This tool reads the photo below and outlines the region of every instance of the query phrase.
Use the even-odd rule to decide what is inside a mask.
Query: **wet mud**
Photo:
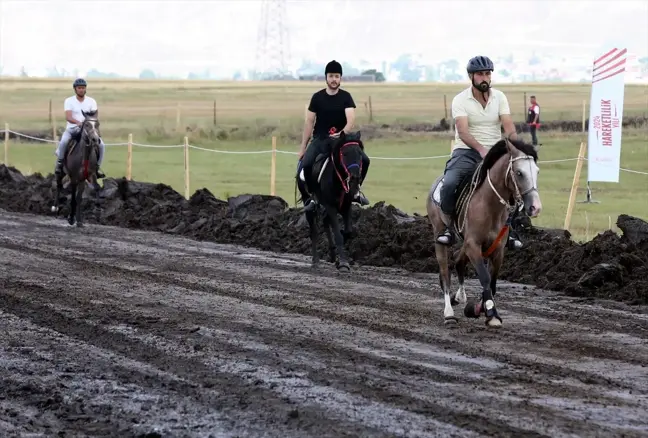
[[[86,220],[92,223],[161,232],[220,243],[239,244],[259,249],[283,253],[309,254],[310,248],[307,223],[299,208],[292,208],[281,198],[262,195],[240,195],[225,201],[217,199],[206,189],[199,190],[188,200],[167,185],[108,178],[104,180],[104,190],[99,198],[87,191],[83,204]],[[502,279],[566,293],[573,296],[604,298],[636,304],[648,304],[648,226],[644,220],[621,214],[616,223],[622,234],[618,236],[609,230],[583,245],[573,242],[566,231],[535,228],[526,217],[515,224],[525,246],[522,250],[508,252],[501,274]],[[393,206],[379,202],[368,208],[354,208],[355,237],[345,245],[355,265],[402,268],[412,272],[429,273],[439,272],[435,257],[432,232],[425,216],[407,215]],[[17,170],[0,165],[0,207],[9,211],[49,215],[54,196],[53,176],[44,177],[38,174],[25,177]],[[322,234],[319,244],[322,255],[326,252],[326,240]],[[68,214],[65,206],[60,215]]]
[[[604,300],[591,303],[554,292],[501,282],[497,302],[505,325],[497,331],[485,329],[484,320],[467,320],[458,306],[459,324],[450,329],[443,324],[443,302],[436,275],[356,264],[351,275],[339,275],[331,264],[312,271],[307,256],[265,251],[186,238],[178,234],[210,240],[216,235],[234,241],[241,232],[256,245],[271,247],[282,239],[295,240],[281,249],[299,251],[305,231],[281,200],[255,196],[219,202],[202,190],[188,203],[166,187],[114,182],[109,200],[87,203],[86,210],[95,222],[83,228],[69,227],[63,219],[44,216],[48,182],[2,170],[0,206],[32,211],[33,215],[0,210],[0,436],[195,437],[517,437],[639,437],[648,435],[648,308]],[[413,237],[420,222],[399,214],[391,207],[377,206],[360,219],[391,243],[378,245],[359,237],[354,251],[397,266],[415,262],[419,243]],[[467,283],[467,296],[476,296],[479,286],[472,280]],[[118,227],[96,225],[113,221]]]

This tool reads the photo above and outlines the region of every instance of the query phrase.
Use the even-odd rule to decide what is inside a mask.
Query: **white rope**
[[[205,148],[188,144],[189,148],[208,152],[224,154],[241,155],[269,154],[273,152],[272,150],[252,151],[233,151]],[[446,155],[415,157],[386,157],[376,156],[368,157],[372,160],[401,161],[422,160],[431,160],[449,158],[451,154],[444,154]],[[147,148],[183,148],[184,144],[176,145],[157,145],[134,143],[133,141],[132,146]],[[58,143],[57,141],[35,137],[14,131],[10,130],[8,132],[20,137],[26,138],[37,141],[48,143]],[[538,161],[539,164],[548,164],[575,161],[580,158],[573,158],[550,160]],[[635,170],[624,168],[620,168],[621,171],[648,176],[648,172]],[[279,150],[274,151],[279,154],[298,155],[298,152]],[[127,146],[129,143],[105,143],[106,146]],[[0,130],[0,134],[4,134],[5,130]],[[584,156],[583,160],[588,160]]]

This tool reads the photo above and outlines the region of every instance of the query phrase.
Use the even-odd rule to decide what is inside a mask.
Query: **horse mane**
[[[97,112],[97,110],[93,110],[95,111],[90,111],[86,112],[84,111],[82,112],[84,116],[84,117],[88,118],[89,117],[91,118],[96,116]]]
[[[496,143],[495,143],[484,158],[478,169],[477,179],[475,189],[479,188],[486,178],[487,171],[492,168],[501,157],[508,153],[508,150],[505,139],[502,139]],[[533,157],[534,161],[537,162],[538,158],[537,152],[533,146],[521,140],[516,140],[510,139],[509,141],[516,149],[525,154]]]
[[[355,131],[348,134],[343,134],[338,138],[333,140],[332,150],[333,154],[337,157],[342,146],[350,142],[357,142],[362,151],[364,151],[364,145],[361,139],[361,135],[360,131]]]

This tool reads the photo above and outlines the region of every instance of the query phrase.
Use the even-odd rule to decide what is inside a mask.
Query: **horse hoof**
[[[85,226],[84,223],[80,222],[77,222],[76,225],[78,228],[81,228]]]
[[[468,299],[464,308],[464,315],[468,318],[479,318],[481,314],[481,303],[477,302],[473,299]]]
[[[491,328],[499,328],[502,326],[502,322],[500,318],[498,317],[493,317],[486,320],[486,325]]]
[[[458,319],[454,316],[447,316],[449,317],[445,317],[444,324],[447,325],[454,325],[458,324]]]
[[[350,272],[350,267],[348,263],[344,262],[345,263],[339,263],[339,266],[337,266],[338,271],[343,273],[347,273]]]

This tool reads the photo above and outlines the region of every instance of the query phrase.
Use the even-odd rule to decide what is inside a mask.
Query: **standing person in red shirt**
[[[537,103],[535,96],[530,96],[530,105],[528,109],[527,122],[529,126],[530,131],[532,139],[532,144],[537,147],[538,146],[537,133],[536,135],[537,129],[540,123],[540,107]]]

